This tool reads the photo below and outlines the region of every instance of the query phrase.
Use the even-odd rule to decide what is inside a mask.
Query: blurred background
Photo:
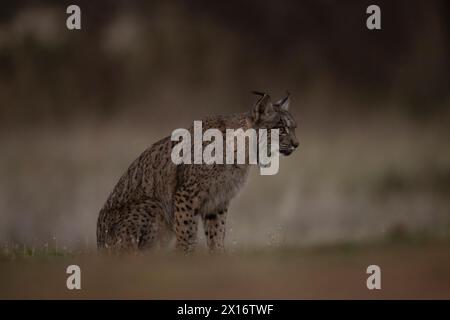
[[[228,241],[229,248],[275,246],[291,246],[423,237],[450,238],[450,2],[443,0],[421,1],[375,1],[381,8],[382,30],[370,31],[366,27],[368,1],[295,0],[262,2],[257,0],[199,1],[55,1],[15,1],[2,1],[0,10],[0,244],[51,245],[69,248],[94,248],[96,221],[100,209],[120,176],[143,150],[175,129],[185,127],[207,115],[248,111],[254,102],[251,90],[269,91],[278,100],[288,89],[292,94],[291,110],[299,125],[297,132],[301,146],[291,157],[281,159],[280,172],[274,176],[262,176],[254,169],[247,185],[230,207]],[[69,32],[66,27],[66,7],[74,3],[81,7],[82,30]]]

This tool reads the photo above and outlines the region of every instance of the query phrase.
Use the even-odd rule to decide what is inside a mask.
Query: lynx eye
[[[285,135],[289,133],[289,128],[285,127],[280,127],[280,134]]]

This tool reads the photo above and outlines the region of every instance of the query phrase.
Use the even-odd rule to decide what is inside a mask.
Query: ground
[[[274,248],[242,250],[212,257],[203,252],[188,257],[165,253],[127,256],[101,256],[94,252],[70,253],[55,252],[51,250],[32,252],[28,249],[3,250],[0,262],[0,299],[29,299],[72,298],[178,299],[362,299],[395,298],[416,299],[450,299],[450,241],[426,241],[417,243],[413,242],[323,246],[306,248]],[[380,265],[382,274],[382,290],[368,290],[366,286],[366,267],[372,264]],[[66,290],[66,269],[71,263],[81,266],[81,291]]]

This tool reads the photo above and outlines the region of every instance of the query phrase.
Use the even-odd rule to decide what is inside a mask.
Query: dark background
[[[1,120],[10,124],[44,121],[72,121],[75,114],[85,113],[102,121],[124,112],[142,112],[147,115],[160,110],[162,103],[165,111],[179,111],[189,105],[206,104],[217,105],[220,110],[226,105],[232,111],[238,111],[251,100],[247,92],[254,89],[269,90],[278,95],[289,89],[298,97],[305,98],[314,94],[335,99],[350,99],[358,110],[391,110],[397,107],[408,116],[416,116],[420,120],[445,111],[449,95],[450,71],[449,61],[450,7],[448,1],[376,1],[382,9],[382,31],[371,31],[365,28],[366,10],[371,1],[284,1],[280,3],[255,1],[112,1],[76,1],[82,9],[82,31],[69,31],[65,27],[67,1],[10,1],[2,3],[0,16],[1,34],[0,68]],[[342,111],[339,100],[320,107],[331,112]],[[297,104],[296,109],[311,111],[307,104]],[[202,107],[204,112],[214,107]]]

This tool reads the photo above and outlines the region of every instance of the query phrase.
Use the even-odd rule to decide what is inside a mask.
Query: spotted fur
[[[99,249],[124,250],[144,250],[167,245],[172,238],[176,238],[176,248],[185,252],[193,251],[197,243],[198,223],[202,221],[208,248],[212,251],[222,251],[224,247],[226,220],[229,204],[246,181],[249,171],[249,165],[231,164],[192,165],[186,164],[175,165],[171,160],[171,151],[176,142],[171,141],[169,136],[152,145],[139,156],[122,176],[100,212],[97,224],[97,241]],[[280,152],[287,155],[299,145],[295,135],[295,121],[288,111],[289,97],[273,105],[268,94],[262,94],[249,113],[210,117],[203,120],[203,129],[216,128],[220,130],[225,138],[226,129],[273,128],[280,129]]]

